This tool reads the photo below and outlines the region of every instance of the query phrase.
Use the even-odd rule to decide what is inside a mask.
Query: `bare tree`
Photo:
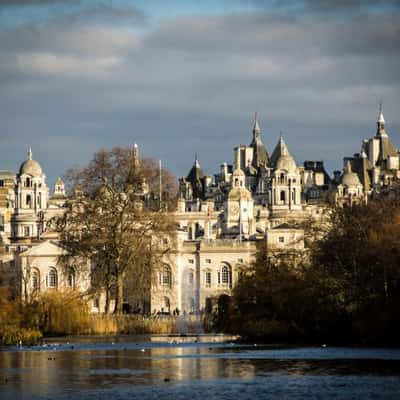
[[[71,200],[69,211],[57,222],[63,243],[68,251],[69,257],[80,257],[91,260],[94,291],[104,290],[106,294],[106,313],[112,296],[115,300],[114,313],[121,313],[123,308],[124,290],[129,277],[135,276],[133,287],[128,288],[130,292],[135,291],[144,295],[144,291],[149,290],[159,260],[173,245],[176,226],[171,214],[167,212],[167,207],[172,208],[176,197],[176,183],[172,175],[167,171],[159,169],[157,163],[149,159],[139,160],[137,146],[132,149],[117,147],[110,150],[100,150],[86,168],[69,170],[66,175],[69,186],[75,193]],[[160,190],[160,173],[161,171],[166,190]]]

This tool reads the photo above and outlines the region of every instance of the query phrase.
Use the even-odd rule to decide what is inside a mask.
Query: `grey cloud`
[[[46,5],[50,5],[58,3],[65,3],[65,0],[0,0],[0,7],[12,7],[29,6]],[[80,0],[70,0],[71,2],[76,3],[80,3]]]
[[[340,14],[343,16],[353,17],[354,15],[375,13],[380,10],[386,13],[388,9],[392,11],[400,11],[400,0],[301,0],[297,1],[287,0],[277,0],[273,1],[257,0],[236,0],[245,3],[250,3],[262,9],[266,9],[281,12],[294,12],[312,14],[325,15]]]
[[[52,25],[65,24],[67,25],[72,24],[81,24],[79,23],[88,24],[93,23],[104,24],[123,23],[137,25],[142,25],[146,23],[147,18],[144,12],[140,9],[132,5],[120,6],[107,2],[98,1],[89,4],[88,6],[56,16],[49,21]]]
[[[139,142],[145,153],[162,158],[180,176],[191,163],[194,151],[199,151],[203,165],[210,173],[222,161],[231,161],[233,146],[249,140],[253,111],[259,111],[266,144],[270,150],[276,143],[279,130],[286,132],[288,144],[299,162],[306,158],[325,158],[330,166],[339,167],[342,156],[358,151],[361,138],[373,133],[378,101],[383,99],[388,128],[396,143],[400,144],[400,123],[398,109],[400,102],[400,85],[397,71],[400,59],[396,46],[398,35],[396,16],[385,16],[380,19],[380,29],[367,17],[351,21],[322,21],[318,19],[294,17],[275,17],[262,12],[255,15],[179,18],[165,23],[150,33],[139,35],[120,26],[102,25],[51,25],[41,29],[25,27],[12,31],[0,31],[0,58],[7,61],[0,65],[0,117],[2,121],[1,146],[14,154],[19,145],[23,158],[28,140],[39,143],[38,159],[49,163],[58,176],[66,166],[85,161],[100,147]]]

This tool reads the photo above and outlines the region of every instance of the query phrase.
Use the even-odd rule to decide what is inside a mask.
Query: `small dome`
[[[361,185],[361,183],[357,174],[352,172],[350,173],[345,173],[342,178],[342,183],[343,185],[348,187]]]
[[[35,176],[39,176],[39,178],[42,174],[42,170],[40,164],[36,161],[32,159],[32,152],[30,148],[28,154],[28,159],[21,164],[19,172],[19,175],[27,174],[28,175]]]
[[[297,167],[295,162],[292,156],[288,154],[283,154],[285,155],[280,156],[276,164],[276,169],[279,170],[285,170],[289,172],[295,172]]]
[[[349,187],[355,187],[361,185],[360,179],[356,173],[352,172],[351,165],[349,161],[348,161],[346,165],[344,173],[342,177],[342,185]]]

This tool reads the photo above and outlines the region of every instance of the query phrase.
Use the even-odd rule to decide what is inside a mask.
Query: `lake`
[[[44,345],[31,347],[15,347],[3,348],[0,352],[0,399],[23,400],[47,399],[51,400],[74,399],[122,399],[183,399],[188,400],[207,399],[297,399],[400,399],[400,349],[320,347],[293,347],[274,345],[268,346],[234,344],[229,337],[206,335],[195,337],[155,336],[83,337],[48,340]]]

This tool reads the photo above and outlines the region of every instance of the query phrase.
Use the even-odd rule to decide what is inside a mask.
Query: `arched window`
[[[76,288],[75,287],[75,271],[72,267],[68,269],[67,276],[67,286],[72,289]]]
[[[38,270],[37,269],[33,269],[31,273],[31,282],[32,292],[36,292],[40,290],[40,275]]]
[[[26,206],[30,208],[32,207],[32,202],[31,195],[29,194],[27,195],[26,196]]]
[[[281,191],[280,194],[280,200],[284,202],[285,202],[286,197],[285,195],[285,191]]]
[[[47,287],[50,288],[57,288],[58,280],[57,273],[56,269],[52,267],[49,271],[47,277]]]
[[[232,274],[230,266],[226,264],[223,264],[220,269],[219,273],[218,274],[218,283],[222,286],[227,287],[231,287],[232,285]]]
[[[168,265],[164,265],[162,270],[160,274],[160,278],[159,281],[160,285],[168,287],[171,287],[172,281],[172,276],[171,269]]]

